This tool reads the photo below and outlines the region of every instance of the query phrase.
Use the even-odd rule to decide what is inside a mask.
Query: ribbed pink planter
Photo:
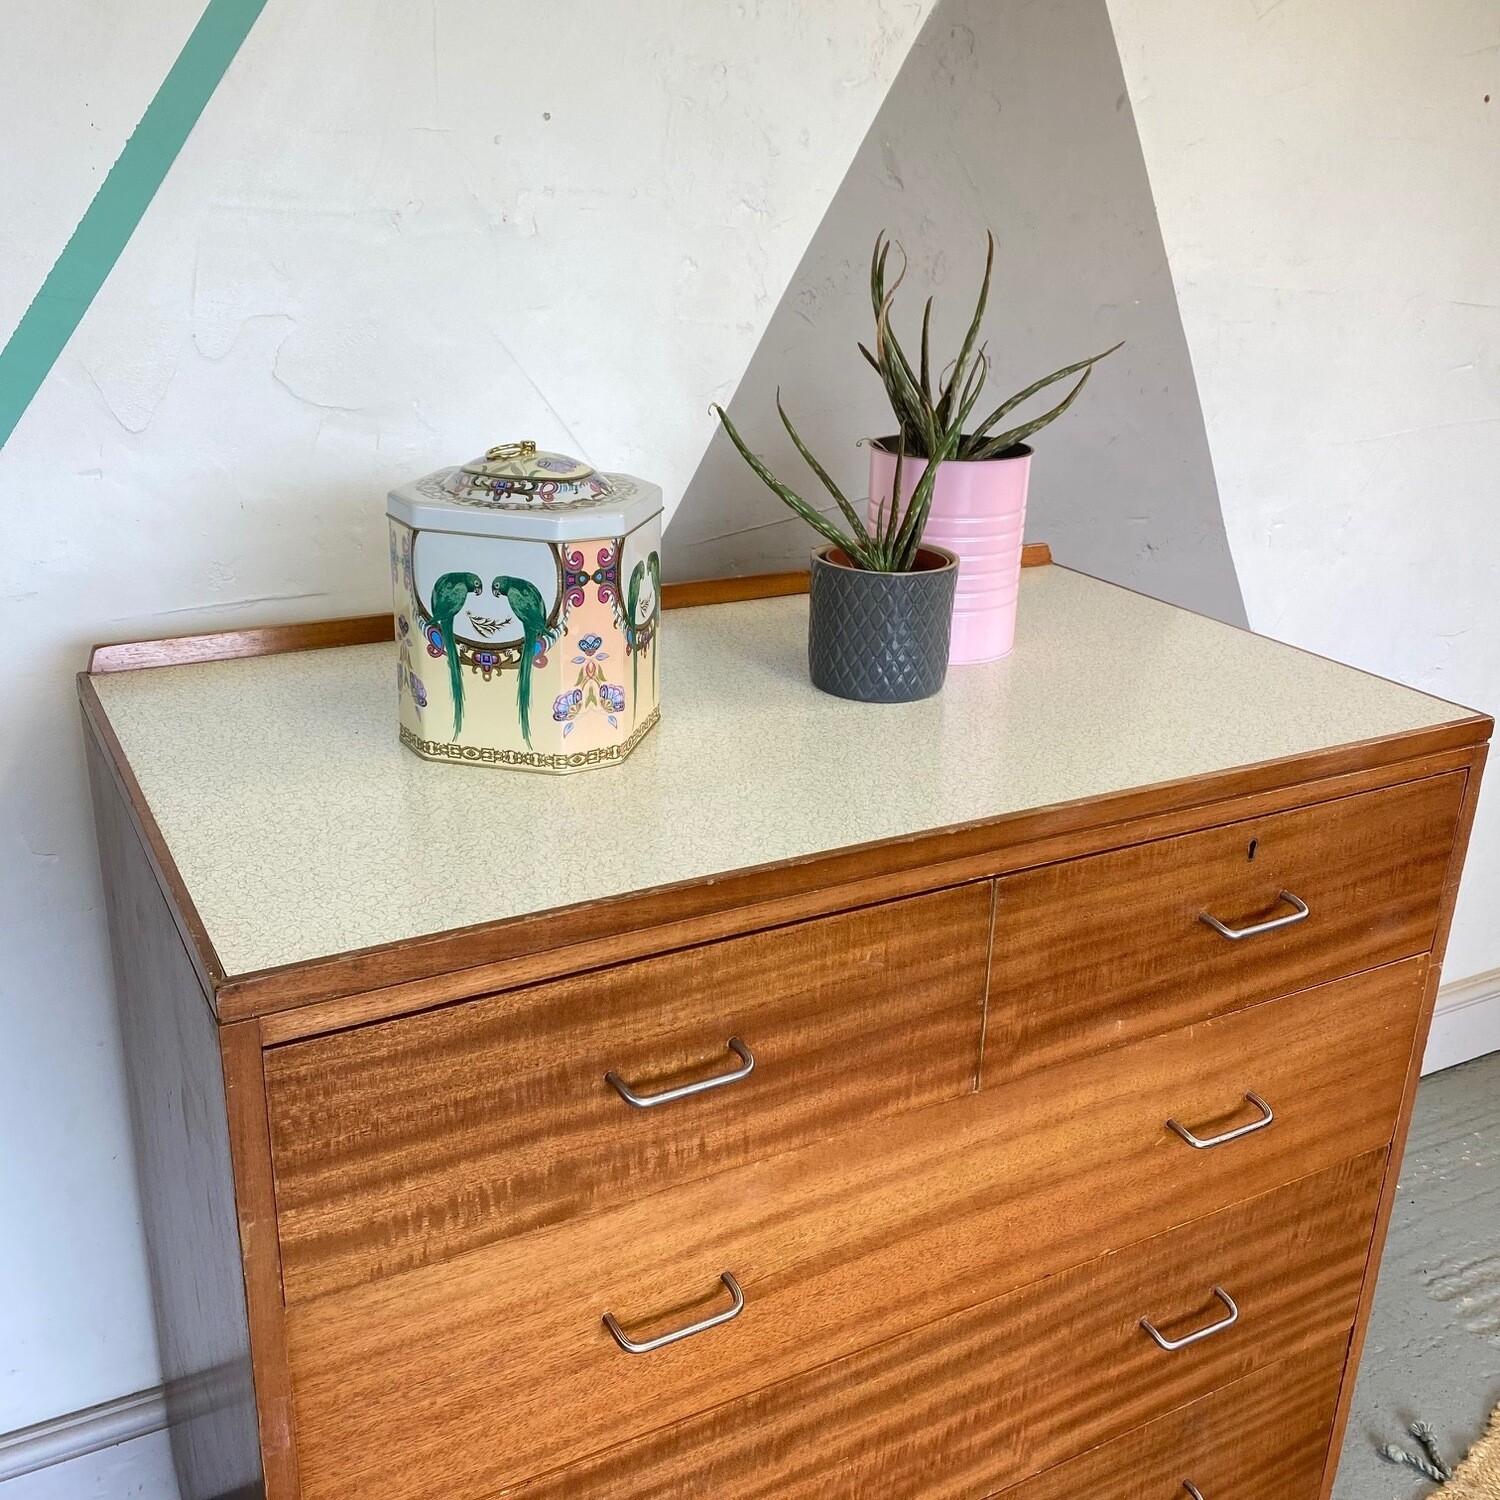
[[[924,540],[957,553],[960,560],[950,647],[950,662],[956,665],[990,661],[1004,656],[1013,648],[1031,449],[1015,457],[982,461],[947,461],[940,466]],[[895,475],[896,455],[871,442],[869,515],[873,524],[889,503]],[[926,467],[926,460],[907,459],[902,465],[903,506],[908,501]]]

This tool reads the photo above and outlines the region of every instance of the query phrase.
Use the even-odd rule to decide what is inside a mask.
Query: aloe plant
[[[915,370],[888,325],[893,295],[906,274],[906,263],[887,291],[886,268],[892,243],[883,232],[876,239],[871,261],[870,291],[877,322],[876,353],[860,343],[860,351],[881,378],[899,427],[898,442],[908,456],[932,460],[938,454],[928,443],[928,432],[946,429],[956,408],[961,406],[971,368],[985,365],[984,346],[976,347],[990,289],[995,249],[993,235],[988,233],[985,270],[975,309],[956,360],[934,387],[930,349],[930,329],[934,298],[927,298],[922,323],[918,366]],[[1107,350],[1054,371],[1007,398],[970,432],[962,433],[953,452],[940,457],[976,461],[1001,457],[1062,415],[1080,395],[1096,364],[1122,346],[1119,342]],[[992,431],[1011,412],[1044,389],[1081,372],[1081,377],[1060,403],[1040,415],[997,432]]]
[[[887,506],[872,526],[866,522],[801,438],[776,392],[777,414],[796,448],[835,502],[845,524],[819,509],[774,475],[759,456],[752,452],[721,405],[712,407],[741,456],[761,480],[795,513],[840,549],[862,570],[897,572],[912,570],[928,519],[940,463],[952,459],[978,460],[1000,456],[1065,412],[1083,389],[1095,364],[1122,345],[1060,369],[1005,400],[974,430],[965,430],[989,375],[990,361],[978,338],[990,286],[994,254],[993,235],[988,236],[986,267],[976,307],[958,356],[934,388],[930,352],[931,297],[927,299],[922,326],[919,367],[913,369],[891,327],[890,309],[906,273],[906,263],[887,289],[885,271],[892,242],[881,232],[872,255],[870,285],[876,325],[874,354],[861,342],[859,349],[881,377],[899,425],[893,495],[902,494],[902,469],[907,457],[928,460],[907,506]],[[1038,417],[993,435],[991,430],[1011,411],[1044,388],[1081,371],[1082,377],[1060,404]]]
[[[798,452],[832,496],[847,526],[841,525],[779,479],[748,446],[721,405],[712,406],[737,450],[752,470],[791,510],[844,552],[855,566],[868,571],[905,572],[913,569],[930,510],[939,462],[956,454],[965,425],[981,395],[989,364],[983,350],[972,360],[961,386],[954,377],[947,382],[947,398],[941,418],[933,402],[922,402],[914,381],[902,384],[904,363],[891,353],[894,342],[889,323],[889,307],[900,281],[899,277],[876,311],[876,346],[881,358],[897,369],[892,378],[901,387],[914,416],[925,455],[936,455],[919,479],[905,511],[894,505],[870,528],[800,436],[782,404],[779,389],[776,398],[777,413]],[[899,441],[893,491],[899,495],[907,450],[904,433]]]
[[[799,453],[834,499],[848,526],[842,526],[776,477],[748,446],[722,407],[712,407],[737,450],[760,479],[795,513],[841,550],[860,569],[883,572],[905,572],[913,569],[932,501],[938,464],[930,464],[920,478],[904,514],[895,505],[870,528],[800,437],[782,405],[778,389],[776,405],[779,416]],[[959,414],[949,428],[931,431],[931,450],[947,458],[956,451],[963,419],[970,413],[982,386],[981,377],[959,405]],[[895,476],[895,493],[900,494],[905,451],[903,446],[898,448]]]

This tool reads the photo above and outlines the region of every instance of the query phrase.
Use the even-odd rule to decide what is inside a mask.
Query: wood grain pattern
[[[1340,1335],[1278,1365],[1252,1375],[1110,1443],[1002,1492],[1005,1500],[1188,1500],[1183,1480],[1191,1480],[1205,1496],[1249,1500],[1313,1500],[1330,1431],[1333,1402],[1348,1342]]]
[[[308,992],[318,992],[353,962],[381,963],[377,949],[297,971],[278,971],[276,1007],[260,1017],[268,1045],[327,1033],[525,984],[593,970],[663,952],[978,880],[988,876],[1108,851],[1426,777],[1468,770],[1474,751],[1463,750],[1248,794],[1201,806],[1188,797],[1185,806],[1164,808],[1149,815],[1046,834],[1011,845],[961,854],[892,874],[872,873],[805,890],[773,891],[768,873],[756,901],[739,908],[640,925],[624,920],[616,931],[601,920],[598,935],[586,943],[546,942],[547,926],[529,952],[455,969],[445,967],[450,938],[461,946],[478,945],[479,931],[449,934],[432,948],[432,969],[422,977],[330,999],[292,1002],[289,989],[306,981]],[[220,1011],[233,1016],[265,992],[243,991],[233,979],[219,987]]]
[[[240,1022],[221,1028],[219,1034],[233,1170],[235,1203],[248,1309],[253,1382],[265,1479],[265,1500],[296,1500],[300,1494],[295,1453],[280,1258],[271,1167],[261,1038],[255,1022]]]
[[[1200,1488],[1227,1472],[1234,1477],[1206,1495],[1246,1496],[1246,1442],[1262,1444],[1270,1461],[1287,1445],[1300,1460],[1304,1500],[1316,1484],[1357,1295],[1384,1155],[1378,1152],[1123,1250],[598,1455],[509,1492],[529,1500],[644,1500],[663,1495],[700,1495],[722,1500],[860,1500],[865,1497],[960,1500],[1002,1489],[1016,1500],[1038,1495],[1120,1497],[1134,1473],[1142,1495],[1172,1494],[1158,1482],[1170,1466],[1188,1463],[1201,1472]],[[1164,1304],[1180,1311],[1189,1330],[1223,1316],[1207,1289],[1216,1283],[1230,1288],[1242,1313],[1237,1326],[1174,1355],[1155,1348],[1138,1324]],[[1110,1473],[1096,1453],[1013,1490],[1011,1484],[1150,1422],[1150,1446],[1133,1433],[1140,1458]],[[1215,1417],[1153,1420],[1228,1388]],[[1105,1476],[1099,1487],[1067,1488],[1081,1471]],[[1295,1490],[1258,1490],[1268,1500],[1289,1500]],[[1176,1469],[1177,1500],[1191,1471]],[[1230,1439],[1221,1453],[1211,1451],[1215,1437]]]
[[[809,588],[809,572],[804,569],[784,572],[714,580],[698,580],[664,584],[662,588],[662,605],[664,610],[806,594]]]
[[[388,613],[148,640],[97,645],[92,649],[87,671],[93,675],[166,666],[177,666],[311,650],[381,643],[394,639],[394,616]]]
[[[140,1204],[152,1277],[157,1337],[163,1371],[174,1462],[184,1500],[214,1500],[260,1482],[261,1473],[245,1294],[235,1223],[230,1152],[216,1023],[100,745],[85,735],[126,1065]]]
[[[991,904],[991,886],[982,884],[696,949],[269,1051],[266,1066],[286,1295],[292,1301],[449,1257],[464,1250],[804,1144],[891,1114],[970,1093],[977,1077]],[[721,1090],[647,1110],[630,1109],[604,1078],[611,1068],[640,1091],[653,1092],[740,1066],[725,1044],[740,1036],[755,1057],[750,1076]]]
[[[1441,969],[1461,874],[1473,825],[1487,749],[1481,746],[1468,777],[1465,796],[1452,849],[1436,938],[1429,963],[1425,1001],[1415,1029],[1412,1051],[1372,1239],[1370,1258],[1328,1447],[1319,1500],[1329,1500],[1336,1479],[1340,1455],[1355,1391],[1357,1374],[1377,1286],[1382,1254],[1399,1184],[1400,1172],[1441,976]]]
[[[1467,771],[1464,801],[1450,852],[1438,925],[1431,951],[1434,963],[1439,965],[1443,962],[1450,933],[1461,879],[1470,842],[1489,747],[1486,743],[1475,748]]]
[[[987,1087],[1057,1061],[1429,950],[1436,931],[1466,776],[1450,774],[1006,877],[999,885],[983,1080]],[[1205,909],[1234,928],[1288,914],[1280,891],[1294,892],[1311,907],[1311,916],[1294,925],[1234,942],[1199,920]]]
[[[1423,991],[1421,959],[1269,1003],[919,1112],[414,1272],[290,1307],[288,1318],[302,1480],[307,1500],[364,1490],[390,1500],[429,1493],[439,1474],[446,1494],[475,1497],[893,1337],[1057,1271],[1389,1143]],[[717,1277],[728,1268],[745,1286],[746,1312],[734,1323],[639,1359],[620,1353],[599,1321],[606,1309],[639,1334],[695,1319],[723,1303]],[[1206,1129],[1236,1112],[1248,1087],[1260,1091],[1279,1111],[1275,1126],[1217,1151],[1193,1152],[1164,1126],[1174,1116]]]

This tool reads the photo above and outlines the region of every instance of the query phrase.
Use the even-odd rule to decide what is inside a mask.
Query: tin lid
[[[390,492],[387,513],[417,529],[559,541],[625,535],[662,509],[661,488],[628,475],[597,471],[580,459],[538,450],[533,441],[497,445],[468,464],[438,471]]]

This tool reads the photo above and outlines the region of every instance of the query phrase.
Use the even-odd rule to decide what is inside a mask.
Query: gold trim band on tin
[[[462,764],[497,766],[540,773],[559,774],[620,763],[659,721],[660,711],[657,707],[621,744],[568,754],[514,751],[485,746],[468,746],[420,739],[404,725],[400,726],[400,743],[419,757],[429,760]]]

